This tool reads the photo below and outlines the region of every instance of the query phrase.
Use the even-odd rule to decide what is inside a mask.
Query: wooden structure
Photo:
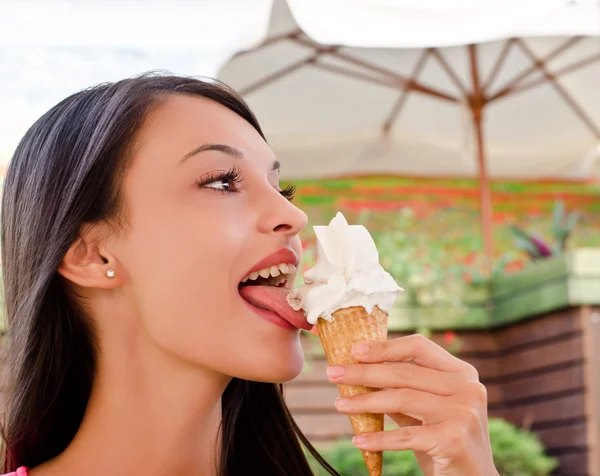
[[[454,328],[462,343],[459,356],[475,366],[488,390],[490,415],[504,418],[519,426],[528,428],[538,434],[551,455],[557,457],[560,462],[559,474],[600,476],[600,391],[598,387],[600,380],[600,250],[579,250],[563,258],[550,260],[521,273],[494,281],[491,286],[488,314],[484,320],[481,305],[474,306],[475,317],[467,320],[472,323],[467,327],[450,313],[450,322],[428,323],[433,332],[433,340],[442,340],[442,331]],[[286,398],[297,421],[310,440],[318,444],[326,444],[352,433],[347,417],[336,412],[333,403],[338,394],[336,387],[328,383],[325,374],[327,364],[317,342],[308,338],[305,343],[309,357],[306,372],[286,386]],[[390,338],[414,332],[414,319],[400,308],[391,315]]]

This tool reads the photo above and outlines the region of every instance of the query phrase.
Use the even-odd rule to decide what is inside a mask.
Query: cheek
[[[148,231],[133,234],[131,246],[131,279],[134,284],[141,313],[148,326],[152,327],[152,334],[166,336],[185,331],[195,334],[204,330],[230,313],[237,297],[231,292],[235,287],[232,272],[236,260],[243,250],[244,240],[244,223],[237,222],[238,227],[228,226],[225,220],[213,220],[210,215],[201,217],[187,218],[172,216],[168,218],[158,217],[148,224],[140,223],[137,229]],[[159,228],[154,223],[161,223]]]

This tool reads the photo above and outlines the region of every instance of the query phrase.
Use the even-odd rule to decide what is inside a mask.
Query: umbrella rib
[[[451,67],[445,59],[441,53],[438,48],[431,48],[431,54],[433,55],[444,70],[451,80],[460,91],[464,97],[468,97],[468,93],[465,87],[462,83],[458,77],[456,73]]]
[[[510,50],[514,43],[515,39],[510,39],[505,42],[502,50],[497,59],[488,78],[483,84],[482,89],[485,93],[488,89],[493,83],[504,65],[506,59]]]
[[[250,85],[240,89],[239,93],[244,96],[252,93],[297,70],[306,65],[316,61],[323,52],[321,51],[317,51],[309,57],[297,61],[266,76],[258,80]]]
[[[508,96],[508,95],[520,93],[542,84],[548,80],[544,77],[509,89],[503,89],[489,98],[488,102]],[[590,65],[592,63],[600,61],[600,52],[577,62],[571,64],[556,71],[553,76],[557,78],[564,75],[578,70]]]
[[[506,95],[514,91],[519,89],[518,86],[522,81],[526,79],[538,70],[535,64],[510,80],[510,81],[499,91],[492,96],[489,100],[493,100]],[[569,49],[584,38],[582,37],[573,37],[568,40],[539,61],[546,63],[554,59]],[[519,39],[513,39],[513,42],[523,41]]]
[[[317,62],[311,63],[311,66],[319,69],[337,74],[350,77],[374,84],[389,87],[394,89],[398,89],[398,84],[379,78],[374,77],[359,71],[354,71],[340,66]]]
[[[391,71],[360,59],[355,58],[350,55],[338,51],[332,54],[343,60],[361,67],[378,72],[390,78],[402,86],[414,91],[433,96],[453,102],[459,102],[458,98],[433,88],[424,85]]]
[[[399,97],[393,106],[383,126],[383,132],[385,135],[389,134],[392,126],[398,117],[408,97],[410,89],[409,87],[410,83],[416,81],[421,73],[428,59],[432,52],[431,49],[426,49],[421,55],[413,70],[408,83],[403,87]]]
[[[404,88],[407,83],[410,90],[447,100],[451,102],[459,102],[458,98],[425,85],[412,81],[400,74],[377,65],[342,52],[338,49],[330,51],[323,51],[328,54],[348,63],[355,65],[367,70],[375,72],[387,77],[397,84]],[[320,46],[316,43],[299,38],[294,38],[293,41],[299,44],[316,48]]]
[[[598,139],[600,139],[600,130],[598,127],[585,111],[569,93],[557,80],[557,75],[551,73],[543,60],[539,60],[531,50],[526,46],[522,40],[517,40],[517,44],[530,59],[534,62],[536,69],[542,72],[545,78],[556,90],[566,103],[570,106],[573,111],[586,125],[595,136]]]
[[[378,78],[358,71],[354,71],[340,66],[322,63],[316,61],[310,63],[311,66],[319,69],[341,75],[350,77],[374,84],[395,89],[403,89],[419,91],[418,86],[414,87],[413,83],[407,82],[403,83],[388,81],[384,78]],[[442,93],[434,95],[440,99],[442,99],[451,102],[458,102],[457,98]]]

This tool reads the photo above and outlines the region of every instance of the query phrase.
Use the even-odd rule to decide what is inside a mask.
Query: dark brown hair
[[[28,131],[18,146],[7,171],[2,202],[2,265],[9,334],[8,358],[10,362],[11,380],[3,428],[5,471],[13,471],[19,466],[34,467],[60,454],[71,442],[81,423],[89,399],[95,372],[96,349],[94,331],[56,270],[83,224],[103,221],[116,222],[121,209],[120,184],[127,166],[128,150],[139,127],[151,108],[168,95],[179,94],[201,96],[222,104],[246,120],[264,137],[258,122],[249,108],[235,92],[219,82],[153,73],[113,83],[103,84],[70,96],[41,117]],[[221,427],[222,448],[219,467],[222,476],[255,474],[304,476],[313,474],[303,452],[302,445],[332,474],[337,474],[317,453],[296,425],[284,402],[280,385],[233,379],[222,396],[223,416]]]

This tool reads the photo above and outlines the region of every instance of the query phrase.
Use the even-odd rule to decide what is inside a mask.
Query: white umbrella
[[[248,53],[238,55],[221,70],[220,77],[243,93],[262,122],[272,146],[285,165],[286,178],[384,173],[426,176],[478,176],[481,181],[482,220],[487,257],[492,259],[491,204],[488,177],[529,179],[552,178],[584,179],[594,173],[600,137],[600,41],[600,11],[596,2],[535,1],[503,2],[479,1],[445,2],[431,1],[341,0],[326,2],[314,0],[276,1],[269,38],[261,46]]]

